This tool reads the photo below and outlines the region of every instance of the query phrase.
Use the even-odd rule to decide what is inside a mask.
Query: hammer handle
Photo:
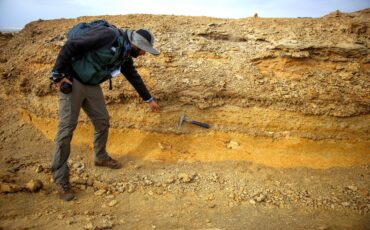
[[[191,123],[202,127],[205,128],[207,128],[208,130],[209,126],[209,125],[205,123],[200,122],[192,120]]]

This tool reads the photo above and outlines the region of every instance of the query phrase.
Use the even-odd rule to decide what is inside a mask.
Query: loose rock
[[[89,229],[94,229],[94,227],[92,223],[88,223],[88,224],[84,226],[84,229],[91,230]]]
[[[171,184],[175,182],[176,180],[177,179],[173,176],[170,177],[166,179],[166,184]]]
[[[261,194],[259,195],[254,199],[258,202],[263,202],[265,200],[266,196],[263,194]]]
[[[44,167],[42,165],[38,165],[35,170],[36,173],[39,173],[44,171]]]
[[[108,206],[111,207],[115,206],[118,202],[117,200],[111,200],[113,201],[109,202]]]
[[[19,186],[15,184],[5,183],[0,183],[0,192],[3,193],[15,193],[22,190],[22,187]]]
[[[355,186],[352,185],[350,186],[345,187],[348,188],[348,189],[353,191],[357,191],[359,189]]]
[[[343,202],[340,204],[344,207],[349,207],[350,206],[350,202]]]
[[[102,190],[97,190],[94,194],[94,195],[99,196],[100,196],[106,193],[106,190],[100,189]]]
[[[227,142],[227,148],[230,149],[237,149],[241,146],[240,145],[238,142],[234,141],[231,140],[228,144]]]
[[[180,182],[186,183],[190,183],[192,180],[192,178],[188,175],[184,173],[180,173],[179,175],[178,173],[178,178]]]
[[[37,192],[43,188],[43,183],[39,180],[35,179],[37,180],[32,180],[27,183],[26,185],[26,189],[31,192]]]

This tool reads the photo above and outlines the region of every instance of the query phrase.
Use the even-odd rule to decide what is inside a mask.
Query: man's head
[[[132,57],[137,57],[141,55],[145,54],[145,52],[148,52],[154,55],[158,55],[161,53],[160,52],[153,48],[154,41],[154,37],[152,33],[148,30],[144,29],[140,29],[135,31],[130,31],[128,32],[128,36],[129,40],[132,45],[131,54]]]

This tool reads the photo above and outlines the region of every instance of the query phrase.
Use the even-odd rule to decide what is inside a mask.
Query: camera
[[[63,82],[60,87],[60,91],[65,94],[67,94],[71,93],[72,89],[72,84],[65,82]]]
[[[60,73],[57,71],[52,71],[50,78],[50,79],[54,84],[59,82],[63,80],[63,78],[68,78],[66,79],[71,80],[71,78],[70,78],[64,74]],[[60,91],[65,94],[67,94],[71,93],[72,89],[72,84],[71,84],[67,82],[62,82],[61,86],[60,87]]]

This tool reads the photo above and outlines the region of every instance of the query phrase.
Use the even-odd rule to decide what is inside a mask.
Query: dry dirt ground
[[[369,165],[357,165],[342,167],[335,167],[336,149],[327,147],[327,159],[334,159],[332,167],[327,164],[326,169],[314,169],[310,167],[303,167],[296,161],[295,156],[303,157],[302,162],[308,155],[298,147],[299,143],[292,143],[294,151],[286,144],[287,155],[282,155],[276,151],[275,164],[270,163],[268,152],[255,152],[251,146],[260,141],[244,139],[239,135],[234,136],[230,133],[214,134],[211,139],[203,135],[157,136],[161,134],[130,130],[123,131],[121,143],[127,151],[122,150],[123,154],[114,154],[124,165],[123,169],[114,171],[107,169],[95,168],[92,163],[92,148],[84,144],[73,145],[70,162],[72,182],[78,197],[71,202],[64,202],[58,199],[50,174],[50,160],[54,142],[21,116],[22,112],[15,109],[17,102],[1,100],[0,138],[1,164],[1,184],[3,192],[5,185],[19,186],[20,191],[0,194],[0,225],[2,229],[368,229],[370,224],[369,203],[369,188],[370,174]],[[39,192],[28,192],[23,186],[32,179],[41,180],[44,186]],[[196,139],[207,142],[211,145],[218,145],[224,152],[206,150]],[[250,154],[250,160],[233,160],[228,156]],[[83,132],[84,126],[80,125],[75,136],[77,140],[79,131]],[[273,145],[277,140],[270,138],[268,145]],[[356,157],[347,156],[349,161],[356,162]],[[245,146],[250,150],[246,152],[242,150]],[[312,154],[323,155],[313,151]],[[255,149],[263,148],[263,144]],[[229,143],[230,137],[234,142]]]
[[[21,31],[12,35],[0,35],[0,229],[241,229],[370,229],[370,80],[370,9],[352,13],[335,12],[320,18],[275,19],[271,18],[247,18],[235,20],[200,17],[188,17],[157,15],[137,15],[101,16],[120,27],[135,29],[144,27],[152,30],[156,38],[155,46],[162,52],[158,58],[148,55],[135,61],[136,67],[161,107],[161,113],[152,113],[124,78],[114,79],[112,92],[106,84],[102,85],[111,118],[111,126],[108,147],[109,153],[123,164],[123,168],[115,171],[94,167],[92,152],[92,128],[85,114],[81,112],[79,123],[74,135],[70,160],[71,181],[77,195],[75,200],[67,203],[59,200],[50,175],[50,164],[57,124],[57,92],[49,87],[48,76],[60,48],[66,40],[65,32],[77,22],[94,20],[98,17],[88,17],[32,22]],[[178,131],[177,123],[182,112],[191,118],[209,123],[212,127],[206,130],[187,123]]]

